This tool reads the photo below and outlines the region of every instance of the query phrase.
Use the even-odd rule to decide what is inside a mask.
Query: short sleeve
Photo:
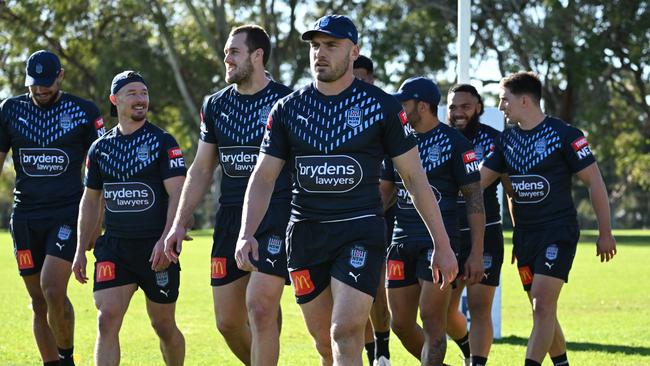
[[[567,126],[567,132],[563,143],[562,152],[564,157],[573,173],[576,173],[587,167],[596,161],[585,135],[578,129],[571,126]]]
[[[502,174],[507,172],[506,164],[503,152],[504,151],[503,140],[503,133],[495,139],[494,148],[489,151],[482,164],[486,167],[494,171]]]
[[[472,183],[480,181],[479,162],[477,158],[472,143],[459,133],[456,137],[455,151],[454,152],[452,169],[455,180],[459,186],[463,186]]]
[[[171,134],[165,133],[162,136],[161,151],[159,159],[159,164],[162,180],[178,176],[186,176],[186,166],[182,150],[174,137]]]
[[[382,141],[387,155],[391,158],[401,155],[416,146],[417,142],[411,131],[410,127],[407,120],[406,113],[401,107],[398,101],[393,96],[388,96],[384,103],[384,119]]]
[[[97,190],[101,190],[103,187],[103,180],[98,160],[100,154],[98,150],[99,149],[97,141],[91,145],[86,158],[86,174],[84,180],[84,185],[88,188]]]
[[[200,140],[207,143],[213,144],[217,144],[217,140],[215,132],[214,114],[210,108],[212,101],[212,97],[206,97],[202,106],[200,113]]]
[[[261,152],[284,160],[289,160],[290,148],[287,129],[283,111],[284,107],[281,101],[278,101],[273,107],[267,120],[265,136],[264,137],[260,149]]]
[[[7,125],[8,121],[4,117],[6,105],[7,103],[5,99],[0,105],[0,152],[6,153],[10,150],[11,146],[11,138],[9,132],[8,126]]]
[[[392,160],[391,158],[385,158],[382,162],[382,166],[381,170],[380,179],[388,181],[395,182],[395,172]]]
[[[86,126],[86,136],[85,147],[87,148],[97,139],[104,135],[106,131],[105,130],[104,122],[99,110],[95,104],[90,102],[89,101],[87,111],[86,110],[88,122]]]

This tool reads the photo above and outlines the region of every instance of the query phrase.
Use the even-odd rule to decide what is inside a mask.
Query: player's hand
[[[596,245],[597,252],[596,255],[600,257],[601,262],[607,262],[611,260],[617,253],[616,244],[616,240],[610,232],[606,234],[600,234],[597,240]]]
[[[188,229],[175,224],[174,224],[170,230],[167,236],[164,240],[164,254],[170,262],[178,263],[178,257],[181,253],[183,240],[190,241],[194,239],[187,234]]]
[[[442,245],[438,245],[434,250],[432,256],[431,267],[434,283],[442,282],[439,289],[443,290],[454,281],[458,273],[458,264],[454,253],[448,245],[444,247]],[[442,281],[440,281],[440,276],[442,276]]]
[[[464,266],[464,273],[463,278],[469,286],[470,285],[477,284],[482,280],[484,271],[482,254],[478,253],[471,252]]]
[[[153,249],[150,257],[148,262],[151,262],[151,269],[157,272],[165,269],[170,265],[170,260],[166,256],[164,252],[164,242],[161,238],[155,245]]]
[[[72,271],[74,275],[76,280],[82,284],[87,283],[88,279],[86,272],[87,261],[85,251],[76,251],[74,259],[72,265]]]
[[[256,239],[252,237],[244,237],[240,238],[237,242],[235,253],[235,258],[238,268],[245,271],[258,271],[257,267],[253,265],[252,261],[250,259],[251,255],[255,261],[259,260],[258,243]]]

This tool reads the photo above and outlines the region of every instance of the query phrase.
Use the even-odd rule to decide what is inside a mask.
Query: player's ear
[[[360,50],[358,45],[354,44],[352,48],[350,53],[351,59],[352,62],[356,61],[360,54]]]
[[[116,105],[116,96],[111,94],[110,96],[109,94],[109,99],[112,104],[115,105]]]
[[[59,76],[58,74],[57,79],[60,83],[63,80],[65,71],[62,67],[59,72]]]

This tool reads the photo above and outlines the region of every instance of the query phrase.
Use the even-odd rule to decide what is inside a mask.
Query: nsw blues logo
[[[271,105],[267,105],[262,107],[259,111],[258,120],[259,124],[266,125],[268,120],[269,115],[271,110]]]
[[[168,271],[166,270],[164,271],[156,272],[155,275],[156,279],[156,283],[159,287],[163,287],[167,286],[169,282],[169,278]]]
[[[59,118],[59,124],[62,129],[67,130],[71,128],[72,126],[72,117],[68,114],[64,112],[64,113],[61,114]]]
[[[551,245],[547,247],[546,251],[545,256],[548,260],[552,261],[556,259],[558,255],[558,250],[559,252],[558,246],[555,244],[551,244]]]
[[[541,138],[535,142],[534,146],[534,150],[536,154],[540,155],[544,153],[546,151],[547,147],[547,143],[546,139],[542,138]]]
[[[329,17],[324,17],[324,18],[320,20],[319,27],[324,28],[322,27],[327,27],[327,26],[329,23]]]
[[[71,227],[67,225],[62,225],[59,229],[57,236],[59,240],[65,240],[69,239],[72,231]]]
[[[41,74],[43,71],[43,65],[39,63],[37,63],[35,67],[35,70],[37,74]]]
[[[280,236],[272,235],[269,239],[267,246],[267,250],[270,254],[275,255],[277,255],[281,250],[283,246],[283,240]]]
[[[136,153],[137,159],[143,162],[147,161],[149,158],[150,153],[150,149],[148,145],[146,144],[141,144],[137,149]]]
[[[362,112],[361,108],[357,107],[351,107],[346,113],[346,123],[349,127],[354,128],[358,127],[362,122]]]
[[[492,256],[488,254],[484,254],[483,259],[483,263],[484,267],[486,270],[491,268],[492,266],[493,258]]]
[[[357,269],[364,267],[366,262],[367,255],[367,251],[364,247],[355,245],[351,250],[350,255],[350,260],[349,262],[351,266]]]
[[[482,161],[484,156],[484,147],[479,145],[476,145],[474,149],[475,154],[478,161]]]
[[[428,149],[427,156],[427,160],[433,163],[437,162],[440,158],[441,154],[441,147],[438,145],[433,145]]]

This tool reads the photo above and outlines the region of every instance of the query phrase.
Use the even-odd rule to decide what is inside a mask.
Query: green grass
[[[595,256],[595,231],[584,231],[569,282],[564,288],[560,301],[559,317],[568,340],[569,357],[573,365],[650,365],[650,265],[650,231],[617,231],[619,253],[612,263],[601,264]],[[201,232],[194,242],[187,243],[182,258],[181,294],[177,309],[178,323],[186,338],[187,348],[186,365],[239,365],[215,328],[209,279],[209,257],[211,238],[208,232]],[[31,313],[27,294],[18,275],[9,236],[0,232],[0,277],[3,281],[0,297],[0,365],[37,365],[40,361],[31,332]],[[531,324],[530,311],[515,268],[505,263],[503,269],[502,330],[503,338],[495,342],[490,355],[490,365],[522,365]],[[133,298],[121,332],[122,365],[162,365],[157,339],[149,324],[145,309],[143,295],[140,290]],[[284,318],[280,360],[280,365],[317,365],[319,359],[304,325],[290,287],[286,287],[282,301]],[[96,331],[96,313],[92,300],[92,286],[79,284],[72,279],[68,293],[75,307],[76,321],[75,352],[79,365],[91,365]],[[416,360],[407,354],[396,337],[391,335],[391,352],[393,365],[416,365]],[[453,365],[461,365],[459,349],[451,341],[448,345],[447,362]],[[508,243],[506,253],[510,253],[511,247]]]

